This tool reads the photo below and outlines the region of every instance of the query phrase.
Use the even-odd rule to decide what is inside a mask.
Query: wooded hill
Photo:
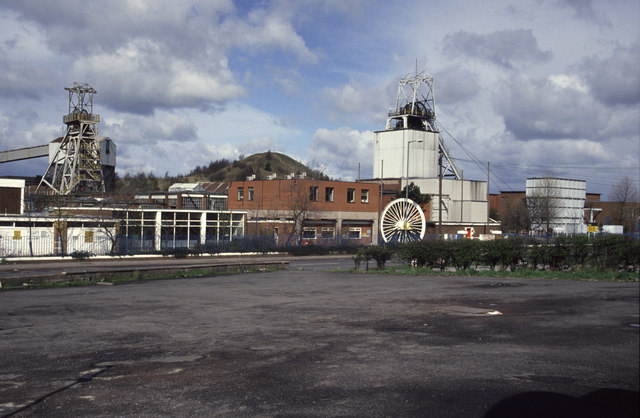
[[[116,193],[121,194],[160,191],[165,191],[174,183],[218,182],[223,181],[242,181],[255,174],[255,180],[264,180],[274,175],[278,178],[284,178],[292,173],[297,176],[306,173],[306,178],[321,179],[330,179],[320,170],[315,170],[303,164],[284,154],[268,151],[264,153],[253,154],[247,157],[241,155],[239,159],[232,162],[222,159],[210,162],[208,165],[198,166],[185,175],[157,177],[151,172],[147,173],[141,172],[135,175],[127,174],[123,177],[118,177],[116,181]]]

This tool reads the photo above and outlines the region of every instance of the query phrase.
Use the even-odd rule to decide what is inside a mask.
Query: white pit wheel
[[[401,243],[421,240],[424,236],[426,228],[426,222],[424,214],[419,205],[410,199],[401,198],[392,201],[386,206],[382,213],[381,220],[381,230],[383,238],[386,243]]]

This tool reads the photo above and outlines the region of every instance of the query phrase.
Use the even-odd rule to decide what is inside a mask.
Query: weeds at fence
[[[474,269],[476,268],[440,271],[439,268],[417,267],[413,267],[406,265],[390,266],[378,273],[393,275],[418,276],[437,276],[442,277],[455,276],[499,278],[534,278],[568,280],[586,280],[609,281],[638,281],[638,274],[634,272],[624,271],[604,271],[591,268],[582,268],[566,271],[538,270],[525,268],[521,268],[515,271],[506,270]]]

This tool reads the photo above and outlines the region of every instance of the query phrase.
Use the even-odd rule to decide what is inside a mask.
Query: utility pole
[[[463,170],[461,170],[461,199],[460,218],[460,223],[463,224],[464,222],[463,212],[464,208],[464,183]]]
[[[442,229],[442,180],[443,176],[442,165],[442,159],[443,155],[440,151],[438,160],[439,174],[439,196],[438,201],[439,205],[438,212],[438,236],[439,240],[443,240]]]
[[[379,237],[382,231],[382,224],[381,220],[382,208],[382,204],[384,192],[384,160],[381,160],[381,173],[380,178],[381,182],[380,184],[379,205],[378,218],[379,226],[378,241],[377,243],[381,242],[380,241]]]
[[[490,162],[487,162],[487,220],[485,226],[485,234],[489,233],[488,232],[488,228],[490,213]]]

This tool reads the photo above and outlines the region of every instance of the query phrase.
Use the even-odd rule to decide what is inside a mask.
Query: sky
[[[68,111],[67,87],[74,82],[88,83],[95,89],[94,112],[100,114],[99,135],[110,137],[117,145],[117,174],[152,172],[158,176],[184,174],[199,166],[223,158],[229,159],[269,150],[286,154],[339,180],[373,177],[373,132],[384,129],[388,110],[394,108],[399,79],[422,70],[433,76],[437,117],[446,145],[467,179],[487,180],[486,166],[490,163],[490,192],[524,190],[526,177],[552,176],[586,180],[588,193],[601,193],[604,201],[610,188],[626,176],[640,183],[640,2],[636,0],[604,0],[432,1],[310,0],[306,1],[160,0],[3,0],[0,4],[0,151],[45,144],[65,133],[62,118]],[[0,164],[0,175],[42,175],[47,167],[43,158]]]

